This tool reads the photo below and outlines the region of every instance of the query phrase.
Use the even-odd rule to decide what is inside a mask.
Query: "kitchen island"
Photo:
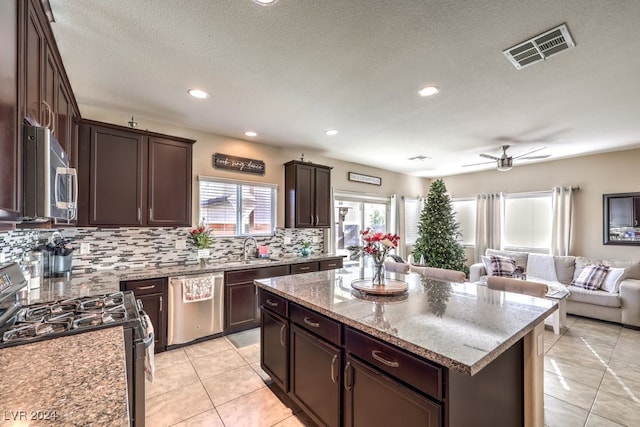
[[[0,349],[0,374],[5,380],[0,383],[0,395],[2,399],[0,406],[0,425],[22,425],[127,426],[130,420],[128,403],[123,328],[115,327]]]
[[[363,269],[345,268],[337,270],[258,280],[262,313],[261,364],[276,383],[319,424],[336,425],[396,425],[463,426],[470,425],[543,426],[543,320],[558,308],[555,302],[521,295],[495,291],[470,283],[457,284],[428,279],[416,274],[392,274],[391,278],[408,282],[408,293],[397,296],[364,296],[351,288],[351,281],[364,278]]]

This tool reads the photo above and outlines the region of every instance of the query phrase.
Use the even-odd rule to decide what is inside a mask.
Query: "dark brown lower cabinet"
[[[261,368],[270,376],[272,380],[286,392],[290,391],[289,390],[289,332],[288,321],[266,309],[261,308]]]
[[[256,288],[253,282],[239,284],[227,285],[225,293],[225,315],[226,321],[225,329],[227,333],[240,331],[258,326],[259,318],[257,311],[257,305]]]
[[[290,346],[291,362],[290,392],[293,397],[319,425],[340,426],[341,367],[342,363],[341,350],[295,325],[292,325]]]
[[[121,290],[128,291],[133,291],[135,298],[142,302],[143,308],[149,317],[154,328],[154,353],[165,351],[166,347],[167,331],[167,311],[168,307],[167,288],[167,278],[159,278],[157,279],[151,279],[124,281],[120,283]]]
[[[348,355],[346,359],[344,374],[344,426],[363,427],[379,426],[428,427],[441,426],[441,406],[416,393],[407,387]]]

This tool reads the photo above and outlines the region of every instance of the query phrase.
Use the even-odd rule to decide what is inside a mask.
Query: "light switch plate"
[[[283,239],[283,243],[286,244],[291,244],[292,242],[292,241],[291,237],[286,237],[286,235]]]
[[[82,242],[81,244],[80,242],[80,255],[86,255],[90,253],[90,243],[86,242]]]

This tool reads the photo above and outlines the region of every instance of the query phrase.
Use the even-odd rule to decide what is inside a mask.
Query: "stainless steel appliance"
[[[224,274],[214,274],[169,277],[168,313],[168,336],[167,345],[183,344],[199,338],[221,333],[224,325]]]
[[[50,219],[57,223],[69,223],[76,217],[78,193],[77,174],[76,170],[69,167],[69,158],[48,128],[28,125],[24,125],[23,157],[24,161],[23,182],[23,210],[24,220],[37,221]]]
[[[118,292],[111,294],[85,297],[21,306],[17,295],[27,285],[17,263],[0,266],[0,349],[8,347],[111,327],[122,326],[124,331],[128,397],[131,426],[145,426],[145,361],[147,348],[153,344],[153,333],[148,333],[152,328],[145,322],[148,317],[144,312],[140,301],[136,300],[132,292]]]

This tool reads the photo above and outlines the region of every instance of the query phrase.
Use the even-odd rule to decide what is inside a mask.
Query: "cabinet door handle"
[[[350,376],[348,375],[351,370],[351,366],[350,362],[347,362],[344,369],[344,387],[346,391],[351,391],[352,389],[352,380]]]
[[[338,383],[338,379],[335,372],[335,362],[337,361],[338,357],[337,355],[334,355],[332,359],[331,366],[331,380],[335,383],[337,384]]]
[[[273,301],[269,299],[265,300],[266,304],[272,307],[277,307],[278,305],[278,303]]]
[[[319,221],[319,218],[317,214],[315,217],[315,225],[318,225]]]
[[[319,322],[317,322],[307,317],[306,317],[302,320],[304,320],[304,323],[310,326],[315,328],[319,328],[320,326]]]
[[[309,216],[311,217],[311,222],[310,220],[312,226],[313,224],[314,226],[314,217],[313,215]]]
[[[383,357],[382,356],[382,352],[378,350],[373,350],[371,353],[372,357],[376,360],[380,362],[389,367],[395,368],[399,368],[399,363],[396,361],[391,361]]]
[[[285,335],[284,333],[286,329],[286,324],[284,324],[281,326],[280,335],[280,343],[282,347],[286,347],[285,339]]]
[[[153,208],[149,208],[149,219],[152,220],[153,220]]]
[[[160,308],[159,311],[162,312],[163,310],[163,298],[161,295],[159,300],[160,304]]]
[[[140,222],[141,222],[141,208],[137,208],[137,221]]]
[[[155,285],[151,285],[139,287],[138,286],[137,290],[145,290],[154,289],[156,285],[154,284]]]

